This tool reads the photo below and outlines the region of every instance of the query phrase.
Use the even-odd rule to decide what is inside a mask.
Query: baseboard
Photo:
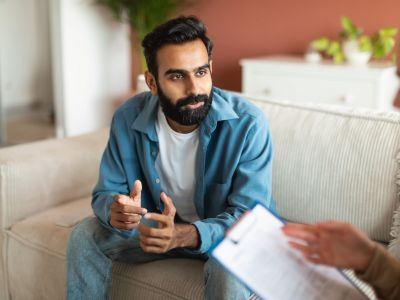
[[[22,105],[7,107],[4,108],[4,114],[5,120],[6,122],[12,120],[33,116],[46,116],[50,117],[53,113],[53,108],[51,105],[38,102],[33,102],[33,103]]]

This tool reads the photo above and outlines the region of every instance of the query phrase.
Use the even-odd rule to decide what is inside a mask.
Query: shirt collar
[[[231,119],[235,119],[239,118],[237,114],[233,109],[228,98],[233,97],[219,88],[213,87],[213,97],[212,106],[208,114],[204,120],[203,119],[202,125],[205,126],[211,133],[215,129],[218,122]]]
[[[156,134],[155,124],[157,116],[157,110],[159,101],[157,96],[152,95],[148,92],[149,97],[144,98],[145,103],[141,111],[136,118],[131,126],[132,129],[142,132],[148,135],[151,140],[156,142],[158,141],[157,132]]]

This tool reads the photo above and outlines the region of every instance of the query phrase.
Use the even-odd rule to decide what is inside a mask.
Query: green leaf
[[[373,58],[378,59],[385,57],[392,51],[395,45],[395,40],[393,37],[389,36],[384,36],[379,33],[379,34],[374,35],[372,39],[373,53]]]
[[[331,56],[335,57],[336,54],[340,52],[341,52],[341,47],[339,43],[340,42],[334,41],[332,41],[329,46],[327,50],[327,53],[330,57]]]
[[[395,40],[391,38],[384,38],[386,39],[382,39],[383,48],[385,52],[385,55],[389,53],[393,48],[395,44]]]
[[[364,31],[360,28],[356,27],[350,18],[343,16],[341,19],[341,24],[343,29],[340,33],[339,31],[339,35],[342,39],[353,40],[357,39],[362,33]]]
[[[314,40],[311,43],[311,47],[316,50],[320,51],[324,51],[328,48],[329,44],[329,39],[326,37],[321,37],[321,38]]]
[[[333,60],[335,64],[342,64],[344,62],[345,58],[344,54],[342,53],[344,52],[338,52],[333,56]]]
[[[380,41],[378,41],[378,42],[374,44],[373,51],[373,58],[375,59],[379,59],[385,56],[385,50],[382,42]]]
[[[379,35],[382,37],[395,37],[397,35],[398,29],[393,27],[389,27],[391,28],[384,28],[379,30]]]
[[[368,52],[372,51],[372,44],[371,40],[369,36],[368,36],[365,35],[360,37],[358,42],[359,44],[359,50],[363,52]]]
[[[356,29],[353,23],[350,19],[351,18],[345,17],[347,16],[342,16],[341,18],[341,22],[342,28],[345,30],[343,31],[349,32],[354,31]]]

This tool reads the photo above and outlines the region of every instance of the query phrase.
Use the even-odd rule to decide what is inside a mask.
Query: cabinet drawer
[[[263,96],[268,96],[272,98],[291,101],[312,102],[335,104],[353,106],[359,106],[375,108],[376,91],[374,83],[370,81],[348,81],[329,78],[296,76],[290,75],[266,75],[247,73],[244,78],[243,92],[254,95]]]

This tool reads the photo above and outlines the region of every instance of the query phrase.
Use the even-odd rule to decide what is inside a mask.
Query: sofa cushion
[[[384,112],[343,107],[292,104],[288,102],[260,101],[252,97],[248,97],[263,110],[268,118],[274,147],[273,174],[273,193],[279,211],[286,220],[297,222],[312,223],[322,220],[334,219],[351,223],[366,232],[372,239],[387,243],[391,240],[390,231],[393,223],[393,213],[399,205],[399,161],[397,157],[400,146],[400,113]]]
[[[90,197],[85,197],[48,210],[47,210],[24,220],[13,225],[9,232],[13,237],[21,240],[28,245],[40,248],[60,256],[65,256],[68,238],[71,228],[85,218],[93,214],[90,205]]]
[[[73,226],[88,216],[92,215],[92,210],[90,206],[90,197],[85,197],[42,212],[13,225],[7,232],[6,254],[10,291],[13,299],[42,299],[43,295],[48,295],[48,299],[63,299],[65,292],[66,273],[65,264],[65,258],[68,239]],[[203,288],[203,260],[181,259],[168,259],[134,266],[121,263],[113,263],[113,279],[112,298],[119,299],[131,298],[136,299],[148,298],[155,299],[201,299]],[[21,282],[25,285],[21,289]]]

